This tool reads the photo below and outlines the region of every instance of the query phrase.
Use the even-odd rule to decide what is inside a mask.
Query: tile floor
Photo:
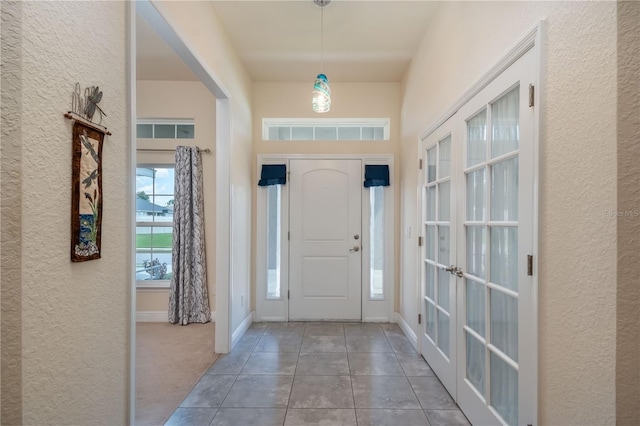
[[[167,422],[167,426],[190,425],[232,426],[373,425],[407,426],[416,425],[469,425],[467,420],[422,357],[417,353],[396,324],[326,323],[254,323],[231,353],[220,357],[209,369],[186,397]]]

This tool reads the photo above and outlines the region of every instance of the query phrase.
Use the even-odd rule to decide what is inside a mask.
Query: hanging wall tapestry
[[[72,194],[71,217],[71,261],[78,262],[101,258],[101,231],[103,198],[102,193],[102,147],[105,134],[112,135],[105,126],[101,124],[103,116],[107,115],[98,104],[102,98],[102,93],[97,86],[86,87],[82,96],[80,84],[76,82],[71,98],[72,109],[63,115],[74,122],[72,136]],[[97,123],[93,121],[95,117],[100,120]]]
[[[73,127],[72,192],[71,225],[71,261],[78,262],[101,258],[102,188],[102,165],[101,161],[104,133],[96,130],[76,120]]]

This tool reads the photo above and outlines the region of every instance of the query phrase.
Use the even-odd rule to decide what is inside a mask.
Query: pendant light
[[[320,51],[321,55],[321,66],[320,72],[317,76],[314,83],[312,105],[314,112],[321,113],[327,112],[330,110],[331,102],[331,92],[327,76],[323,72],[323,31],[324,7],[328,5],[331,0],[314,0],[314,3],[321,8],[321,47]]]

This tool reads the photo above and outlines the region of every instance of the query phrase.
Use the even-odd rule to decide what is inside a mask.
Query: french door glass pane
[[[516,425],[518,422],[518,372],[506,363],[495,354],[491,353],[490,359],[491,379],[491,404],[498,413],[508,425]]]
[[[467,175],[467,188],[466,192],[467,196],[466,217],[468,221],[481,221],[485,220],[485,206],[486,202],[485,198],[486,176],[485,169],[480,169]]]
[[[426,266],[425,287],[426,291],[425,292],[426,296],[432,300],[435,300],[435,285],[436,269],[434,265],[427,263]]]
[[[485,346],[469,333],[466,333],[466,376],[480,394],[481,395],[485,396],[485,379],[486,375],[485,370]]]
[[[435,255],[436,239],[436,229],[435,225],[428,225],[426,235],[427,233],[426,242],[426,258],[435,261],[436,259]]]
[[[444,178],[450,176],[451,158],[451,136],[448,136],[440,142],[439,163],[438,178]]]
[[[492,104],[492,134],[491,153],[492,159],[518,149],[519,143],[519,86],[513,89]]]
[[[518,158],[516,157],[493,165],[491,168],[491,221],[518,221]]]
[[[517,362],[518,358],[518,299],[496,290],[491,290],[490,314],[491,320],[491,343],[512,359]]]
[[[439,248],[438,257],[438,262],[445,265],[449,265],[450,261],[450,234],[448,226],[438,226],[438,250]]]
[[[449,305],[449,281],[451,276],[449,272],[438,268],[438,305],[448,312],[450,312]]]
[[[434,185],[426,190],[427,194],[426,195],[426,221],[436,221],[436,189]]]
[[[491,282],[495,283],[515,291],[518,290],[518,229],[514,227],[491,227]]]
[[[487,129],[487,111],[486,108],[467,121],[467,166],[470,167],[474,165],[479,164],[485,161],[486,157]]]
[[[485,280],[486,266],[485,268],[486,254],[486,234],[484,226],[467,226],[467,272],[480,278]]]
[[[466,311],[467,325],[484,338],[486,336],[485,331],[485,286],[471,280],[466,280]]]
[[[438,220],[441,221],[450,221],[450,181],[442,183],[438,185],[439,191],[439,197]]]
[[[438,326],[438,346],[447,357],[449,354],[449,318],[446,314],[439,310],[438,310],[437,314]]]
[[[436,167],[437,161],[437,146],[433,146],[433,147],[427,150],[427,183],[434,182],[436,179],[437,173],[436,175],[437,165]]]
[[[428,301],[425,301],[426,305],[427,316],[426,321],[426,328],[427,334],[434,342],[436,339],[436,309],[434,305]]]

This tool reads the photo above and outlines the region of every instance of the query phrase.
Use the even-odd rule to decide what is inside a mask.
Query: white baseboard
[[[168,322],[168,311],[136,311],[136,322],[161,322],[165,323]],[[216,322],[216,312],[212,310],[211,314],[212,322]]]
[[[416,351],[419,351],[418,346],[418,342],[416,333],[412,329],[400,314],[396,312],[395,314],[396,318],[396,321]]]
[[[254,312],[250,312],[232,334],[231,349],[236,345],[238,341],[242,338],[253,322]]]
[[[257,319],[256,322],[286,322],[286,318],[284,317],[262,317],[261,319]]]
[[[393,322],[387,317],[365,317],[364,319],[363,317],[363,322],[368,323],[388,323]]]

